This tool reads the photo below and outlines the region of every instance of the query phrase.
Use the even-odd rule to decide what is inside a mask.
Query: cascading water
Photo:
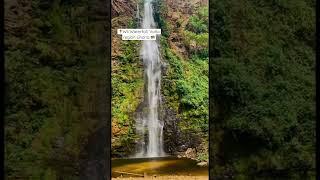
[[[164,156],[163,145],[162,138],[163,140],[163,122],[159,118],[159,105],[161,101],[161,96],[160,92],[161,84],[161,65],[158,42],[154,40],[145,40],[147,41],[142,41],[142,45],[140,53],[143,60],[144,65],[145,81],[145,107],[140,116],[136,121],[136,128],[137,134],[141,136],[142,138],[138,152],[135,157],[157,157]],[[144,13],[142,21],[142,29],[151,29],[156,27],[156,24],[154,20],[153,13],[152,0],[145,0],[144,5]]]

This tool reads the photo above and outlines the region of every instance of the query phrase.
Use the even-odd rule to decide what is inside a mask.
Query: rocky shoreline
[[[198,162],[197,165],[201,167],[207,167],[208,165],[208,161],[200,161],[196,158],[197,154],[196,149],[192,148],[188,148],[185,152],[182,152],[178,153],[177,157],[180,158],[186,158],[194,160]]]

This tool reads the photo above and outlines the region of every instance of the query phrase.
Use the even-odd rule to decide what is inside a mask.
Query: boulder
[[[196,150],[192,148],[188,148],[186,152],[185,151],[185,156],[186,158],[195,159],[196,157]]]
[[[196,164],[199,166],[204,167],[208,166],[208,162],[200,162]]]

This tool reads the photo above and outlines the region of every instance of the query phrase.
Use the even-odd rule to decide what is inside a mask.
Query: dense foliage
[[[198,149],[197,159],[200,161],[206,161],[208,158],[208,153],[206,149],[208,145],[208,136],[209,126],[208,121],[209,117],[208,110],[209,101],[208,92],[208,40],[208,7],[204,6],[196,9],[194,14],[187,20],[186,27],[181,27],[181,31],[174,28],[172,24],[169,23],[169,19],[165,19],[167,11],[163,3],[160,2],[154,6],[159,9],[155,14],[158,24],[161,29],[166,30],[166,32],[162,34],[161,41],[161,50],[164,62],[167,68],[164,73],[163,78],[162,92],[165,99],[165,108],[173,109],[176,113],[177,122],[179,118],[179,127],[181,131],[192,136],[199,136],[202,145],[194,148]],[[186,57],[182,56],[174,48],[169,45],[168,37],[176,31],[182,37],[181,42],[186,48]]]
[[[212,24],[210,45],[211,49],[210,56],[211,60],[210,71],[210,95],[212,99],[211,130],[213,135],[211,148],[213,169],[213,173],[217,176],[222,174],[233,175],[239,178],[258,176],[265,177],[283,177],[291,179],[307,179],[314,177],[315,161],[315,43],[315,1],[305,0],[301,1],[297,0],[290,1],[244,0],[225,1],[213,0],[211,4]]]
[[[135,145],[134,144],[137,138],[134,133],[135,129],[135,119],[136,115],[135,113],[138,107],[143,100],[143,90],[144,86],[143,71],[143,63],[140,58],[139,53],[140,41],[124,41],[117,39],[119,45],[114,45],[112,47],[119,46],[119,51],[117,54],[113,54],[114,57],[112,65],[112,120],[113,128],[112,135],[113,133],[112,153],[112,157],[126,157],[130,155],[134,152]],[[121,18],[125,18],[128,22],[127,28],[136,28],[136,21],[129,16],[121,17]],[[115,17],[113,25],[116,26],[116,19]]]
[[[94,0],[91,4],[84,1],[52,1],[36,0],[23,3],[6,2],[5,61],[6,76],[5,81],[6,89],[5,104],[6,108],[5,115],[5,179],[12,179],[65,179],[71,179],[79,176],[81,166],[80,162],[89,134],[94,132],[101,125],[98,121],[101,112],[105,112],[106,94],[106,42],[104,35],[105,17],[96,13],[98,3]],[[16,17],[23,15],[25,19]]]

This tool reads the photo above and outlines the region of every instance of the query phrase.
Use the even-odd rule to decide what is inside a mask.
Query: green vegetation
[[[208,10],[208,6],[204,6],[195,11],[196,14],[192,15],[189,19],[189,23],[187,25],[187,30],[191,31],[197,34],[203,33],[207,33],[208,31],[208,16],[209,18]]]
[[[119,130],[118,134],[114,131],[116,131],[113,127],[113,137],[114,141],[112,144],[112,157],[117,156],[127,156],[134,151],[134,143],[137,138],[134,133],[135,113],[139,105],[143,99],[143,89],[144,85],[143,72],[143,65],[140,59],[139,54],[140,41],[120,41],[120,53],[115,57],[112,69],[112,122]],[[134,21],[130,21],[128,28],[133,28],[134,24]]]
[[[209,117],[208,110],[209,99],[208,90],[208,26],[208,7],[201,7],[194,12],[198,12],[191,16],[188,21],[186,26],[179,35],[182,37],[183,43],[187,50],[188,57],[183,57],[171,47],[169,47],[167,38],[173,32],[172,25],[165,22],[169,20],[162,18],[166,16],[167,11],[165,7],[160,1],[155,7],[162,10],[156,14],[161,30],[165,29],[166,31],[161,38],[161,48],[163,59],[167,64],[168,68],[163,77],[162,93],[164,96],[166,101],[165,108],[172,109],[176,112],[177,116],[176,118],[180,119],[179,128],[186,133],[192,132],[195,136],[199,136],[201,142],[208,142],[208,121]],[[207,143],[201,143],[205,145],[200,147],[196,158],[200,161],[208,161],[208,151],[201,149],[207,149]]]
[[[97,19],[101,18],[95,11],[95,7],[88,10],[96,1],[89,3],[82,1],[35,1],[19,4],[11,3],[13,8],[7,10],[6,16],[5,57],[6,82],[5,111],[5,179],[73,179],[79,176],[81,155],[84,151],[88,136],[101,125],[96,113],[105,112],[105,102],[101,102],[106,95],[106,71],[107,66],[105,54],[106,42],[104,30],[105,22]],[[15,16],[24,16],[31,19],[15,19]],[[10,12],[19,7],[19,15]],[[8,23],[14,21],[14,26]],[[102,4],[100,8],[106,8]],[[96,19],[92,21],[93,15]]]
[[[112,108],[113,119],[115,123],[122,125],[129,121],[129,114],[135,112],[136,109],[141,100],[140,100],[143,95],[142,93],[143,85],[143,78],[142,63],[139,57],[139,41],[122,41],[122,47],[123,51],[121,53],[117,58],[116,63],[119,63],[113,67],[112,84],[113,93]],[[132,121],[132,114],[131,116],[130,116]]]
[[[210,56],[211,60],[210,71],[210,94],[212,98],[212,111],[210,121],[212,125],[211,151],[214,177],[228,175],[243,179],[250,177],[274,177],[290,179],[312,179],[315,175],[315,74],[315,6],[313,1],[268,1],[264,0],[256,1],[248,0],[220,1],[212,0],[210,9],[213,16],[210,42],[211,50]]]
[[[164,77],[163,93],[167,101],[169,106],[175,110],[180,112],[179,114],[183,120],[181,126],[184,128],[188,128],[204,132],[205,134],[208,130],[208,65],[208,61],[201,59],[193,59],[188,62],[184,60],[179,59],[169,48],[165,48],[164,52],[165,54],[165,59],[169,62],[170,66],[169,65],[168,75]]]

